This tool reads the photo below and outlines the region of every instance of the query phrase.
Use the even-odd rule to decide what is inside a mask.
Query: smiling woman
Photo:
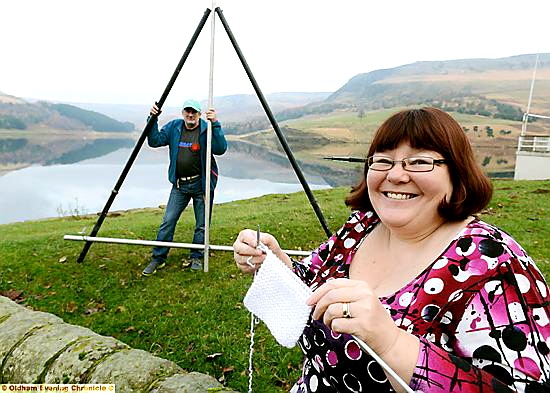
[[[441,168],[439,164],[445,163],[450,177],[453,188],[452,194],[438,207],[440,215],[446,220],[453,221],[465,219],[470,215],[480,211],[490,201],[492,194],[492,185],[476,162],[470,143],[460,125],[449,115],[435,108],[427,108],[420,110],[414,110],[399,112],[388,119],[379,128],[370,146],[367,157],[386,157],[399,148],[408,150],[410,156],[426,156],[437,165],[429,165],[428,169],[438,172]],[[372,177],[379,166],[372,168],[373,160],[369,158],[365,171],[365,176],[347,199],[349,205],[358,209],[372,209],[371,200],[363,196],[368,190],[367,180],[370,173]],[[425,179],[426,173],[416,174],[411,164],[408,169],[406,163],[402,161],[402,168],[416,178]],[[393,167],[393,162],[386,175],[392,177],[396,170],[390,171]],[[391,162],[396,158],[388,157]]]
[[[268,234],[261,234],[260,241],[274,252],[314,292],[306,303],[314,308],[299,341],[305,357],[303,373],[291,392],[399,392],[412,390],[425,392],[521,392],[542,391],[550,388],[550,316],[547,298],[549,289],[538,268],[522,247],[506,232],[475,217],[488,205],[492,195],[492,184],[476,163],[468,140],[460,126],[451,116],[435,108],[403,110],[391,116],[379,127],[369,149],[363,177],[346,199],[346,203],[355,210],[340,230],[302,261],[294,261],[282,251],[276,239]],[[255,267],[261,266],[264,256],[256,247],[258,242],[253,231],[243,230],[234,245],[236,263],[244,271],[251,271],[243,262],[252,256]],[[405,388],[386,369],[386,364],[409,386]],[[365,343],[377,356],[366,350],[358,343]]]

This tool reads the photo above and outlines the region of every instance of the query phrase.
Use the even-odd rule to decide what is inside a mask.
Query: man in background
[[[205,212],[205,187],[210,186],[210,193],[209,220],[211,216],[214,194],[218,178],[218,170],[214,155],[223,155],[227,149],[227,143],[220,123],[217,119],[215,110],[211,108],[205,112],[206,121],[201,118],[201,104],[195,100],[188,100],[183,103],[182,118],[171,120],[159,130],[157,117],[161,114],[158,107],[155,103],[150,111],[150,115],[155,117],[152,128],[147,137],[149,146],[154,147],[169,146],[169,160],[168,177],[172,187],[163,220],[159,228],[156,241],[172,242],[177,222],[192,198],[195,220],[194,234],[192,244],[204,244]],[[165,266],[166,259],[169,251],[168,247],[154,246],[152,253],[152,259],[148,266],[142,271],[142,276],[149,276]],[[183,267],[191,266],[191,270],[202,270],[202,263],[204,251],[200,249],[192,249],[190,253],[190,261],[184,260]],[[212,122],[211,157],[206,158],[207,136],[207,121]],[[206,167],[207,159],[211,159],[211,169],[210,184],[206,185]]]

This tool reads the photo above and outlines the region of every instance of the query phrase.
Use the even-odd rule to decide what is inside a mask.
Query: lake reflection
[[[75,210],[80,214],[94,213],[102,210],[123,168],[129,154],[130,149],[124,149],[106,156],[69,165],[60,165],[29,167],[0,176],[0,224],[66,215]],[[287,180],[295,176],[290,168],[279,168],[274,169],[272,165],[246,162],[246,158],[227,155],[218,160],[221,169],[221,173],[213,202],[220,203],[249,198],[274,193],[288,193],[302,190],[301,184],[295,180]],[[166,151],[158,153],[153,153],[145,151],[132,167],[111,207],[110,211],[147,207],[155,207],[166,204],[171,186],[167,179]],[[255,178],[233,178],[223,168],[232,168],[237,160],[243,166],[250,168],[249,177],[259,175],[251,168],[265,168],[264,174],[269,178],[273,172],[286,173],[281,182]],[[318,184],[314,184],[308,179],[311,189],[329,188],[321,179],[314,179]]]

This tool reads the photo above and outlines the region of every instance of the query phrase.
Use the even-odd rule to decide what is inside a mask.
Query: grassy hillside
[[[389,69],[374,71],[356,76],[321,103],[312,104],[302,109],[302,114],[319,112],[297,118],[300,114],[299,109],[295,111],[295,119],[282,122],[286,127],[287,138],[295,143],[291,145],[301,160],[323,164],[323,156],[338,155],[364,157],[374,131],[381,122],[391,114],[403,107],[436,106],[452,114],[463,127],[474,147],[478,160],[488,174],[512,176],[515,163],[515,154],[523,113],[526,109],[532,80],[535,55],[522,55],[499,59],[470,59],[446,61],[419,62]],[[550,101],[550,54],[540,54],[531,104],[531,113],[549,115]],[[528,124],[527,134],[550,135],[550,121],[540,120]],[[277,146],[269,130],[262,135],[255,134],[247,140],[267,146]],[[332,166],[346,170],[351,164],[333,162]],[[324,143],[316,143],[319,137],[331,139]],[[308,136],[313,143],[308,143]]]
[[[300,161],[319,165],[318,172],[322,174],[326,166],[346,172],[362,171],[362,164],[328,161],[323,157],[332,156],[347,156],[364,157],[376,129],[383,121],[401,108],[392,108],[367,112],[362,112],[355,110],[341,110],[322,115],[309,116],[287,121],[281,123],[281,128],[291,148]],[[453,112],[449,113],[462,125],[474,148],[477,160],[487,173],[507,172],[513,176],[518,137],[521,131],[521,122],[517,121]],[[267,129],[237,136],[231,136],[232,140],[243,140],[269,150],[282,150],[273,129]],[[528,127],[535,132],[550,133],[550,122],[541,121]]]
[[[140,277],[140,272],[149,261],[151,248],[137,246],[94,244],[82,265],[75,262],[84,243],[63,241],[64,234],[89,233],[97,217],[92,215],[85,217],[67,217],[40,221],[0,225],[0,292],[32,308],[54,313],[70,323],[88,327],[101,334],[115,337],[134,347],[146,350],[176,362],[185,369],[213,375],[232,388],[242,392],[247,391],[248,382],[249,314],[241,302],[253,278],[239,273],[232,260],[232,254],[225,252],[211,252],[209,273],[181,270],[181,260],[188,252],[177,248],[171,251],[166,268],[149,278]],[[215,206],[210,238],[212,244],[231,245],[241,228],[261,226],[262,230],[276,235],[284,248],[310,250],[324,240],[325,236],[303,192],[287,195],[273,195]],[[548,279],[550,275],[550,225],[548,213],[550,209],[550,181],[495,181],[496,192],[490,206],[481,216],[484,220],[498,225],[513,235],[528,251]],[[298,377],[302,357],[298,348],[288,349],[278,346],[264,324],[259,324],[256,331],[254,392],[286,392]],[[154,240],[163,212],[160,208],[125,212],[106,218],[99,236]],[[330,228],[335,231],[350,213],[343,203],[347,188],[338,188],[314,192]],[[193,223],[192,210],[187,210],[180,221],[175,241],[190,242]]]

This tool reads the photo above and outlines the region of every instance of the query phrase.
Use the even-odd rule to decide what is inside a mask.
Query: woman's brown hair
[[[427,108],[403,110],[391,116],[378,128],[368,151],[367,157],[374,154],[397,148],[400,143],[405,142],[409,143],[412,148],[430,150],[440,153],[443,157],[448,168],[453,187],[453,191],[448,203],[443,199],[438,208],[439,214],[448,221],[459,221],[479,212],[487,206],[491,199],[493,190],[491,181],[482,171],[480,166],[476,163],[470,143],[461,126],[448,114],[436,108]],[[368,195],[366,179],[369,164],[365,164],[364,173],[359,183],[353,187],[345,202],[351,208],[361,210],[374,210]]]

